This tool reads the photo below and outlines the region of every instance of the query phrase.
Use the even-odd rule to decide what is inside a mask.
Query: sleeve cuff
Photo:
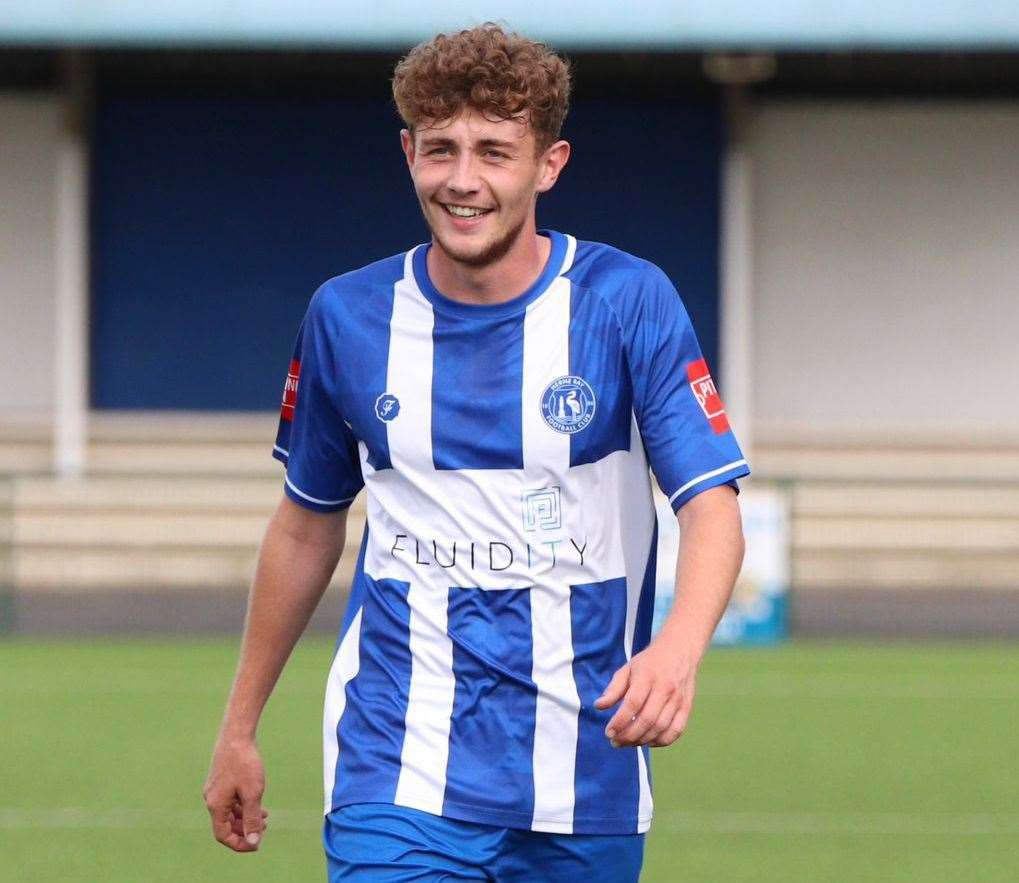
[[[713,487],[725,484],[734,484],[735,479],[749,475],[751,471],[745,458],[722,466],[693,478],[668,496],[674,513],[685,503],[698,494]]]
[[[349,507],[355,498],[356,494],[347,498],[336,500],[330,500],[320,499],[306,493],[292,483],[289,477],[285,475],[284,492],[292,500],[303,507],[314,511],[327,513],[341,511]]]

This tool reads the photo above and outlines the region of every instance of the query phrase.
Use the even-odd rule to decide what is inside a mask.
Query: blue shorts
[[[356,804],[336,809],[325,817],[323,832],[329,883],[349,880],[376,883],[437,883],[441,881],[473,881],[565,883],[581,880],[585,883],[637,883],[643,858],[644,834],[610,835],[554,834],[455,820],[391,804]]]

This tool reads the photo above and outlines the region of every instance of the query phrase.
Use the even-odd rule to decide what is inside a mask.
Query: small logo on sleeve
[[[377,418],[384,422],[390,422],[397,417],[400,411],[400,403],[398,399],[395,395],[385,393],[377,397],[375,404],[375,410]]]
[[[691,389],[714,432],[720,435],[730,430],[724,407],[704,359],[700,359],[687,366],[687,374]]]
[[[300,370],[300,361],[295,359],[291,361],[288,375],[284,386],[281,411],[281,418],[286,421],[290,422],[293,420],[295,404],[296,404]]]

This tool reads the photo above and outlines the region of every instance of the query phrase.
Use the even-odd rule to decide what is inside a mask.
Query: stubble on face
[[[498,261],[508,253],[519,238],[527,220],[527,216],[522,216],[514,226],[476,252],[472,251],[459,250],[449,244],[437,228],[432,223],[426,210],[422,204],[422,212],[426,223],[437,245],[450,257],[458,262],[468,266],[478,268],[486,266]]]

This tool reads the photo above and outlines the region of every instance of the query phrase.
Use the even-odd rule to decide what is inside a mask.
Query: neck
[[[532,219],[521,231],[508,251],[492,263],[482,266],[473,266],[457,260],[448,253],[434,236],[426,260],[429,275],[434,286],[445,296],[465,303],[487,305],[508,301],[524,293],[540,275],[548,259],[552,243],[549,237],[538,234]]]

